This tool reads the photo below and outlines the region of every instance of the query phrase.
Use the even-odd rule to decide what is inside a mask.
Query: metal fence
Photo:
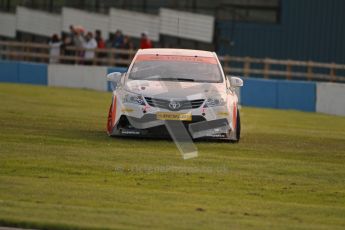
[[[299,79],[317,81],[345,82],[345,76],[339,74],[339,72],[345,73],[345,65],[343,64],[314,62],[310,61],[280,60],[265,58],[240,57],[230,56],[221,56],[219,58],[223,65],[225,74],[230,75],[240,75],[246,77],[254,75],[259,75],[266,79],[271,78]],[[81,48],[71,47],[65,47],[59,56],[51,56],[49,53],[51,47],[47,44],[32,43],[24,42],[0,41],[0,53],[1,59],[12,60],[17,60],[48,63],[53,58],[57,63],[74,64],[85,64],[111,66],[128,66],[135,54],[137,50],[117,49],[112,48],[102,49],[92,49],[95,53],[95,58],[87,61],[82,55],[86,50]]]

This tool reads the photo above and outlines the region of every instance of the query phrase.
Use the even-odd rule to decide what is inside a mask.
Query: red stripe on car
[[[204,57],[192,56],[172,55],[159,55],[149,54],[145,54],[143,55],[138,55],[136,59],[136,62],[147,61],[172,61],[191,62],[195,62],[213,64],[218,64],[216,59],[213,57]]]
[[[232,118],[233,130],[237,129],[236,128],[237,123],[236,125],[237,122],[237,106],[235,102],[233,104],[233,114]]]

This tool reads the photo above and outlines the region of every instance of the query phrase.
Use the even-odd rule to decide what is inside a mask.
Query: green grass
[[[0,225],[53,229],[261,229],[345,229],[345,118],[305,112],[246,108],[241,109],[243,132],[240,144],[232,144],[216,142],[198,142],[199,158],[184,161],[173,142],[165,140],[149,140],[108,138],[105,132],[107,111],[111,98],[111,94],[94,91],[7,84],[0,84]]]

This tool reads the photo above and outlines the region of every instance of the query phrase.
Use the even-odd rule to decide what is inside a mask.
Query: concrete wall
[[[329,83],[318,83],[317,86],[317,96],[316,111],[318,112],[337,115],[345,115],[345,84]]]
[[[12,38],[16,36],[16,15],[12,14],[5,13],[1,13],[0,16],[0,35],[9,37],[13,37]]]
[[[125,34],[133,37],[140,38],[142,32],[148,32],[148,37],[154,41],[159,41],[159,31],[160,17],[158,16],[130,11],[122,10],[114,8],[110,10],[109,31],[114,33],[114,32],[119,29]]]
[[[167,9],[160,9],[160,15],[161,19],[160,28],[160,33],[173,36],[207,42],[212,42],[213,37],[214,25],[214,17],[212,16],[198,14]]]
[[[269,80],[250,78],[244,79],[244,86],[239,90],[240,98],[240,104],[246,106],[281,109],[291,109],[312,112],[319,112],[329,114],[345,116],[345,84],[335,83],[321,83],[297,81],[277,80]],[[127,68],[115,67],[106,67],[73,65],[51,64],[40,64],[24,62],[10,61],[4,61],[0,60],[0,82],[23,83],[76,88],[84,88],[105,91],[111,91],[110,85],[106,80],[106,74],[113,72],[125,72]]]
[[[50,36],[55,33],[59,33],[61,30],[61,16],[53,14],[35,10],[30,9],[23,7],[17,7],[17,11],[16,18],[17,16],[16,25],[16,29],[20,31],[46,36]]]
[[[62,8],[62,14],[59,15],[18,6],[16,15],[9,14],[0,12],[0,35],[11,37],[15,37],[16,30],[44,36],[50,36],[55,33],[59,33],[62,31],[69,32],[69,25],[83,26],[88,31],[94,32],[97,28],[101,30],[104,38],[107,38],[109,33],[113,33],[117,30],[121,30],[126,35],[137,38],[140,38],[142,32],[148,32],[148,37],[154,41],[159,41],[160,34],[164,34],[184,38],[197,40],[207,42],[212,42],[214,27],[214,17],[206,15],[165,9],[161,9],[159,15],[148,14],[112,8],[108,15],[102,14],[98,14],[66,7]]]
[[[84,88],[105,91],[110,91],[110,86],[106,80],[107,73],[116,72],[125,72],[127,68],[119,67],[110,67],[88,66],[78,65],[48,64],[0,60],[0,82],[20,83],[42,85],[77,88]]]
[[[74,65],[70,65],[50,64],[48,67],[48,86],[57,86],[77,88],[84,88],[105,91],[108,89],[106,78],[107,71],[107,67],[82,66]]]
[[[64,7],[62,10],[62,30],[66,32],[70,32],[69,27],[71,25],[80,25],[84,27],[87,31],[91,31],[93,32],[97,29],[101,30],[103,38],[107,39],[108,37],[108,31],[109,31],[108,27],[109,15],[90,13],[90,12],[69,8]]]

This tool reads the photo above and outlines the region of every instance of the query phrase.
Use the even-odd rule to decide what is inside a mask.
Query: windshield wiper
[[[176,78],[170,77],[172,78],[160,78],[156,80],[169,81],[184,81],[193,82],[196,80],[189,78]]]

